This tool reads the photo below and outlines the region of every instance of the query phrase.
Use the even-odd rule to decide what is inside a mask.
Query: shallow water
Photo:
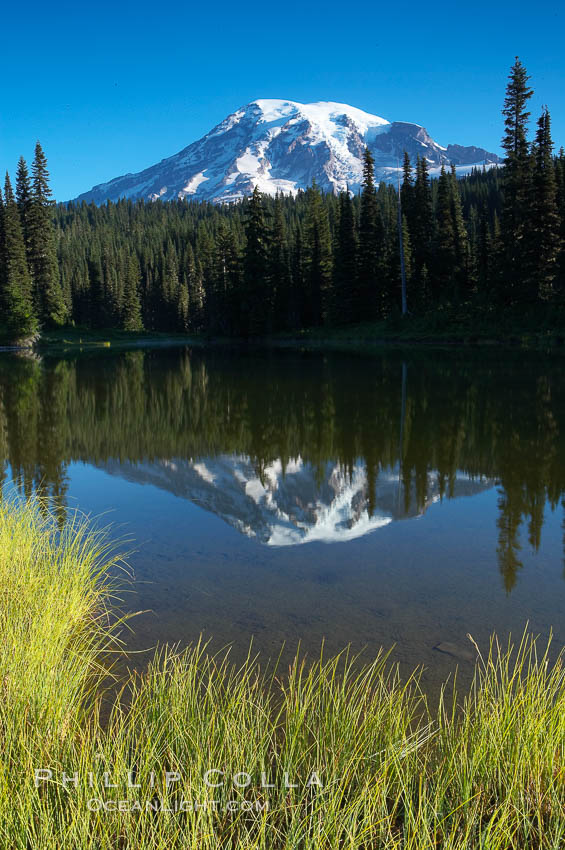
[[[216,648],[232,642],[235,659],[243,657],[251,640],[264,657],[289,656],[299,643],[310,654],[317,654],[323,639],[329,653],[350,644],[370,656],[378,647],[395,645],[394,656],[406,671],[423,663],[426,686],[432,690],[458,665],[464,680],[471,671],[469,632],[483,646],[494,629],[502,636],[521,633],[526,623],[545,637],[553,627],[557,648],[565,640],[563,558],[565,471],[565,390],[561,357],[498,351],[387,351],[374,355],[171,349],[114,353],[106,351],[76,358],[33,360],[7,355],[0,357],[0,463],[6,486],[45,493],[62,516],[75,506],[116,525],[115,534],[133,537],[138,550],[129,558],[137,579],[124,595],[125,608],[147,611],[135,619],[128,646],[136,650],[164,642],[185,644],[205,635]]]

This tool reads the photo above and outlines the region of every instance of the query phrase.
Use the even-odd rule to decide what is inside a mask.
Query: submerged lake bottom
[[[563,646],[565,445],[565,391],[561,356],[522,352],[392,350],[363,354],[207,350],[178,347],[30,359],[0,354],[0,450],[4,492],[41,493],[61,516],[77,508],[112,526],[113,537],[126,537],[135,581],[124,584],[122,608],[140,613],[123,636],[137,665],[156,644],[187,645],[203,637],[214,650],[229,645],[237,663],[251,650],[286,666],[298,647],[311,659],[350,647],[369,661],[381,646],[392,651],[404,675],[423,665],[423,686],[433,694],[456,668],[463,685],[473,672],[474,649],[468,634],[485,650],[491,633],[519,638],[526,625],[544,641],[552,630],[556,652]]]

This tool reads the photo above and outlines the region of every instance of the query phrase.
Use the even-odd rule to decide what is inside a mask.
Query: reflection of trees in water
[[[546,500],[555,509],[565,493],[565,458],[561,422],[565,409],[565,396],[558,363],[522,353],[496,360],[490,356],[411,354],[369,358],[258,354],[227,355],[217,351],[205,355],[178,350],[123,353],[41,363],[11,357],[0,360],[0,444],[2,476],[8,461],[15,481],[27,496],[37,489],[63,512],[67,488],[66,464],[77,460],[101,463],[111,460],[136,462],[175,457],[193,458],[231,452],[253,457],[258,474],[277,457],[285,464],[298,456],[313,465],[321,482],[328,460],[339,462],[348,470],[362,457],[367,469],[370,514],[375,508],[375,484],[380,471],[399,465],[405,511],[427,505],[430,469],[437,472],[441,497],[452,496],[457,471],[499,480],[498,557],[506,589],[511,590],[521,565],[520,531],[525,528],[531,548],[539,548]]]

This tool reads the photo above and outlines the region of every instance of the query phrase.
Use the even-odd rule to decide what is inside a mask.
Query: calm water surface
[[[565,642],[564,611],[565,386],[562,357],[514,352],[386,352],[378,355],[204,351],[177,348],[38,360],[0,356],[0,462],[5,489],[42,490],[62,513],[74,506],[117,524],[116,533],[134,537],[137,549],[130,559],[137,580],[124,596],[126,608],[148,610],[135,620],[129,647],[140,650],[164,641],[185,644],[202,634],[219,647],[232,642],[236,658],[246,653],[250,638],[266,657],[294,651],[298,642],[310,653],[318,653],[322,639],[331,652],[351,643],[355,649],[396,645],[394,656],[406,670],[424,663],[428,686],[433,689],[458,663],[464,678],[469,669],[467,632],[483,643],[494,629],[501,635],[521,632],[525,624],[545,636],[552,626],[558,648]]]

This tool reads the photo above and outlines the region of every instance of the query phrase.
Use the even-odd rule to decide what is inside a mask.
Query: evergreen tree
[[[236,333],[240,323],[236,302],[237,295],[240,285],[240,259],[236,244],[234,232],[225,219],[220,219],[215,239],[215,264],[212,288],[214,301],[213,309],[214,317],[214,326],[212,330],[224,334],[231,334]]]
[[[161,295],[160,328],[162,330],[173,329],[178,330],[178,302],[180,286],[179,273],[177,255],[172,241],[168,239],[165,251],[161,261]]]
[[[452,216],[455,254],[454,279],[457,298],[461,299],[467,296],[470,282],[470,249],[468,232],[465,224],[455,165],[452,164],[450,173],[451,195],[451,208]]]
[[[32,202],[32,192],[29,174],[26,162],[22,155],[20,156],[17,169],[16,178],[16,200],[19,210],[28,264],[31,265],[29,234],[29,225]]]
[[[88,325],[91,327],[110,327],[109,320],[106,310],[106,301],[104,283],[104,275],[102,265],[102,259],[99,245],[93,245],[88,258],[88,277],[89,283],[88,316]]]
[[[6,173],[4,192],[5,203],[2,208],[2,222],[1,233],[2,237],[1,256],[2,261],[1,290],[2,313],[5,318],[6,330],[10,336],[24,336],[34,333],[37,328],[37,321],[33,311],[31,295],[31,282],[27,265],[25,247],[19,213],[8,173]]]
[[[555,294],[554,284],[559,271],[558,264],[561,246],[561,224],[558,207],[557,188],[550,124],[550,116],[546,107],[538,120],[538,127],[533,152],[533,170],[531,192],[529,225],[527,229],[528,245],[528,272],[533,294],[543,300],[550,300]]]
[[[6,268],[5,245],[4,222],[4,205],[2,193],[0,189],[0,294],[2,291]]]
[[[203,278],[201,264],[195,260],[194,250],[189,242],[187,246],[186,271],[186,275],[188,291],[189,311],[189,330],[196,332],[201,331],[203,327],[204,297]]]
[[[128,261],[124,289],[124,294],[122,314],[122,326],[124,330],[131,331],[139,331],[143,330],[143,326],[139,294],[140,272],[139,263],[135,255],[131,255]]]
[[[409,290],[413,272],[413,251],[410,230],[406,216],[402,215],[404,261],[406,279],[408,291]]]
[[[359,247],[358,286],[359,298],[356,307],[355,321],[372,320],[378,315],[382,299],[380,253],[382,249],[383,235],[383,228],[381,216],[377,203],[377,197],[374,180],[374,160],[370,151],[367,147],[364,153],[363,180],[361,198],[359,234]]]
[[[332,305],[332,269],[333,263],[328,212],[318,188],[314,181],[305,194],[307,204],[304,235],[305,313],[304,317],[306,327],[314,326],[329,322]]]
[[[501,225],[504,254],[503,273],[505,277],[503,290],[500,294],[504,301],[511,302],[521,298],[526,284],[525,276],[526,266],[526,247],[524,243],[524,236],[529,214],[528,205],[530,168],[529,149],[527,137],[527,127],[530,114],[526,109],[527,103],[534,91],[528,86],[529,75],[517,56],[510,72],[503,109],[505,129],[502,145],[506,153],[504,179],[504,205]]]
[[[188,285],[187,285],[186,281],[181,281],[179,285],[177,304],[177,313],[176,324],[179,331],[185,334],[189,329],[190,318],[189,315],[190,311]]]
[[[215,245],[213,237],[205,221],[199,221],[196,241],[195,254],[201,274],[202,287],[204,295],[203,300],[202,325],[207,329],[212,329],[216,321],[215,312],[214,272],[215,266]]]
[[[437,225],[433,267],[434,290],[433,297],[436,302],[447,299],[451,301],[453,294],[451,284],[453,280],[456,258],[455,236],[452,207],[452,192],[451,181],[442,164],[438,185],[438,192],[436,210]]]
[[[242,320],[241,329],[244,334],[252,336],[266,332],[270,328],[272,317],[271,312],[272,298],[270,274],[270,246],[269,233],[266,222],[263,199],[260,190],[256,186],[250,199],[246,227],[246,245],[244,255],[244,288],[242,302]]]
[[[490,229],[487,209],[483,207],[479,215],[476,251],[475,254],[475,273],[478,290],[486,296],[494,271],[491,267],[492,241],[492,234]],[[487,299],[490,301],[490,292]]]
[[[273,327],[277,330],[283,330],[290,327],[290,309],[291,285],[290,262],[286,233],[286,229],[281,198],[277,193],[274,204],[272,236],[271,243],[271,266],[270,275],[272,283],[274,306]]]
[[[418,156],[416,166],[416,178],[414,187],[413,220],[411,232],[414,261],[414,299],[418,308],[427,309],[430,305],[430,295],[429,291],[430,281],[429,273],[432,260],[431,253],[432,241],[434,237],[434,225],[432,207],[432,199],[427,160],[423,157]]]
[[[560,255],[558,261],[558,282],[562,292],[565,287],[565,150],[561,146],[559,154],[555,161],[556,180],[557,192],[557,205],[561,223],[560,230]]]
[[[356,305],[359,295],[358,291],[357,264],[358,245],[353,205],[349,192],[341,192],[339,198],[339,220],[335,254],[334,275],[335,302],[334,309],[334,321],[339,324],[348,324],[354,320]]]
[[[305,326],[304,316],[305,316],[304,296],[305,292],[304,279],[304,255],[302,229],[300,223],[297,222],[294,233],[293,248],[291,255],[291,277],[292,279],[290,301],[290,327],[298,329]]]
[[[406,218],[410,231],[413,226],[414,206],[414,185],[412,167],[409,155],[405,150],[403,162],[403,179],[401,187],[401,201],[402,213]]]
[[[32,195],[27,222],[30,266],[33,283],[35,304],[42,321],[52,325],[62,325],[67,317],[67,306],[64,301],[60,281],[55,248],[55,237],[51,214],[51,194],[46,159],[39,142],[37,141],[32,169]]]
[[[386,306],[388,315],[394,315],[400,313],[402,308],[402,272],[400,258],[400,241],[398,211],[397,206],[395,222],[391,221],[387,239],[387,266],[386,275],[388,282],[388,302]],[[406,285],[407,306],[410,308],[412,295],[412,275],[413,271],[412,246],[411,238],[407,220],[401,209],[402,244]],[[398,195],[395,190],[395,194],[398,204]]]

